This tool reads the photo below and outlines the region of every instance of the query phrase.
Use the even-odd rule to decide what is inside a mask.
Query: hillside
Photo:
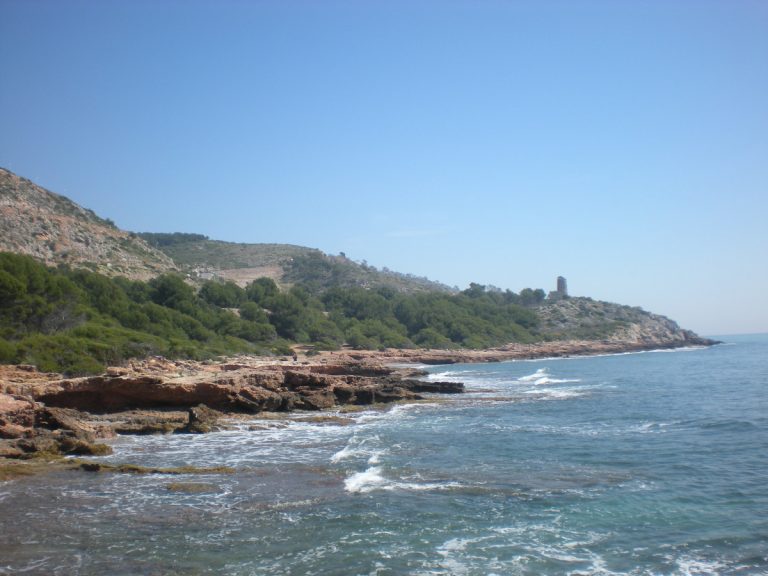
[[[335,286],[372,288],[386,285],[400,292],[438,291],[450,292],[455,290],[437,282],[357,263],[341,255],[333,257],[313,248],[284,244],[246,244],[212,240],[200,234],[133,233],[119,229],[110,220],[99,217],[94,212],[7,170],[0,168],[0,250],[29,255],[49,265],[66,264],[99,272],[109,276],[125,276],[129,278],[146,280],[166,272],[181,271],[192,279],[202,280],[214,278],[233,281],[242,287],[260,277],[270,277],[283,286],[302,284],[314,294]]]
[[[29,255],[50,265],[65,264],[89,269],[111,276],[121,275],[134,279],[149,279],[161,273],[175,270],[176,266],[168,256],[150,246],[134,234],[118,229],[112,222],[99,217],[92,211],[84,208],[65,197],[49,191],[0,167],[0,250]]]
[[[453,292],[457,290],[437,282],[384,269],[380,271],[374,267],[352,261],[343,255],[328,255],[316,249],[286,244],[259,244],[237,243],[214,240],[200,234],[171,233],[139,233],[140,237],[172,259],[186,274],[201,279],[216,278],[232,281],[243,287],[250,282],[260,277],[269,277],[284,286],[301,285],[316,294],[333,287],[361,287],[366,288],[386,286],[399,292],[410,293],[425,291]]]

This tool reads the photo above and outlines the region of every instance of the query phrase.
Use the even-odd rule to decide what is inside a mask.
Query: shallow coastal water
[[[300,421],[307,414],[295,414],[285,420],[244,422],[235,430],[199,436],[123,437],[113,442],[115,454],[102,460],[157,466],[233,466],[236,473],[177,476],[61,472],[0,484],[0,574],[381,574],[768,574],[768,336],[744,336],[712,348],[599,357],[430,367],[431,379],[464,381],[469,393],[456,397],[434,397],[423,403],[343,414],[351,423],[345,426]]]

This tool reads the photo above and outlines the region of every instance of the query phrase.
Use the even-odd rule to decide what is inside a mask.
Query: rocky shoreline
[[[0,366],[0,458],[25,459],[38,456],[109,454],[109,446],[99,442],[119,434],[202,433],[217,429],[227,417],[276,412],[319,411],[345,405],[371,405],[424,399],[423,393],[462,393],[463,385],[450,382],[427,382],[415,379],[423,372],[388,367],[376,362],[349,361],[332,363],[325,356],[313,361],[305,359],[301,362],[247,357],[212,363],[173,361],[158,357],[129,363],[126,367],[111,368],[103,375],[65,379],[61,374],[41,373],[31,366]]]
[[[444,364],[607,354],[666,348],[713,345],[714,341],[698,338],[689,341],[649,342],[627,341],[563,341],[535,344],[514,344],[490,350],[404,350],[323,352],[309,356],[302,354],[295,360],[284,358],[241,357],[214,362],[174,361],[156,357],[109,369],[102,375],[67,379],[60,374],[42,373],[32,366],[0,366],[0,462],[17,462],[73,456],[104,455],[112,450],[102,441],[120,434],[205,433],[226,426],[226,418],[295,411],[322,411],[341,406],[359,406],[421,400],[424,394],[455,394],[463,392],[463,384],[418,380],[426,373],[407,365],[420,364]],[[80,469],[96,471],[105,469],[85,462]]]
[[[454,349],[455,350],[391,349],[380,351],[367,350],[334,352],[326,353],[337,362],[377,362],[385,364],[413,364],[436,365],[444,364],[496,362],[512,360],[522,360],[615,354],[692,347],[704,347],[720,344],[721,342],[697,336],[691,332],[682,331],[681,338],[644,338],[593,340],[562,340],[530,344],[513,343],[495,348],[480,350]]]

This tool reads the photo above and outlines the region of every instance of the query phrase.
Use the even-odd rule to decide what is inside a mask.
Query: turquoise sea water
[[[158,466],[235,466],[236,474],[180,477],[115,474],[59,473],[0,484],[0,574],[207,574],[258,575],[437,574],[451,575],[526,574],[768,574],[768,336],[742,336],[714,348],[584,358],[430,367],[431,379],[464,381],[469,392],[459,397],[435,397],[424,403],[350,414],[353,424],[343,426],[301,422],[302,413],[281,421],[260,421],[258,431],[247,421],[235,430],[199,436],[122,437],[114,442],[115,454],[104,460]],[[197,483],[184,491],[168,489],[172,482]]]

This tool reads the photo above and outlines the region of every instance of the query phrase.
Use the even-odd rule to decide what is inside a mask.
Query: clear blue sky
[[[518,290],[527,286],[553,289],[556,275],[566,275],[572,293],[639,306],[666,315],[703,334],[768,331],[768,2],[761,0],[445,1],[139,1],[0,0],[0,164],[135,231],[188,231],[236,242],[283,242],[309,246],[464,287],[471,281]]]

